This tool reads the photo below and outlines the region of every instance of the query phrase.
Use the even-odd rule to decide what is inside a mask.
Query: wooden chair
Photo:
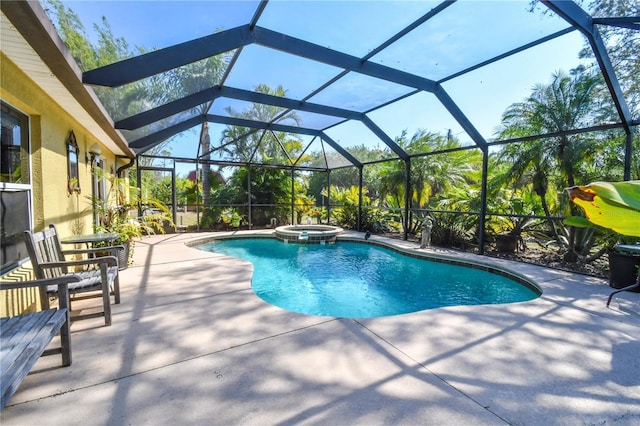
[[[81,280],[76,283],[70,283],[68,289],[72,301],[95,297],[102,297],[104,311],[100,312],[74,316],[72,319],[84,319],[105,316],[105,326],[111,325],[111,311],[110,296],[113,292],[115,304],[120,303],[120,296],[118,266],[117,256],[109,256],[95,257],[106,251],[115,254],[122,248],[118,246],[102,248],[63,250],[55,226],[51,224],[48,229],[38,232],[24,231],[26,245],[36,277],[40,279],[60,277],[73,274],[79,276]],[[57,286],[48,286],[45,291],[41,292],[44,303],[48,305],[48,295],[57,293]],[[86,255],[90,257],[77,260],[66,260],[66,255]]]
[[[2,349],[0,353],[0,410],[4,407],[41,356],[61,354],[63,367],[71,365],[71,339],[70,334],[68,284],[80,282],[80,277],[72,275],[68,275],[58,278],[16,282],[0,282],[0,290],[8,290],[32,287],[40,287],[46,294],[46,289],[52,286],[56,286],[59,298],[58,309],[48,309],[10,317],[0,318],[0,334],[2,338]],[[47,349],[56,334],[60,334],[60,347]]]

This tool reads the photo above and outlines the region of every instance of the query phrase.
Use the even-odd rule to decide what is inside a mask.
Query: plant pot
[[[612,288],[620,289],[631,285],[635,283],[637,278],[640,265],[640,255],[637,255],[612,251],[613,252],[609,252],[609,283]],[[630,291],[636,292],[640,292],[640,288],[638,288]]]
[[[499,252],[503,252],[512,253],[516,251],[518,246],[519,238],[517,235],[496,235],[496,248]]]
[[[162,224],[164,233],[167,234],[172,234],[176,232],[176,228],[171,224],[173,223],[167,220],[164,220]]]
[[[118,250],[117,255],[119,270],[122,270],[127,268],[128,266],[130,254],[130,247],[131,243],[132,242],[128,241],[121,244],[124,248],[125,249]]]

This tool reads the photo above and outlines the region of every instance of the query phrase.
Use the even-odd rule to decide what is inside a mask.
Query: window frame
[[[78,193],[79,195],[81,191],[79,179],[79,163],[80,159],[79,152],[80,152],[74,132],[71,130],[66,142],[67,161],[68,169],[68,188],[69,194]]]
[[[14,144],[10,145],[2,145],[3,157],[6,152],[8,157],[0,160],[6,166],[5,162],[9,159],[8,153],[16,151],[19,156],[20,167],[27,168],[26,172],[21,169],[20,181],[4,180],[0,175],[0,182],[15,185],[31,185],[31,162],[30,119],[29,115],[16,108],[4,100],[0,99],[1,110],[6,112],[8,115],[13,117],[18,123],[20,129],[24,129],[20,136],[18,145]],[[9,171],[12,171],[12,167],[9,167]],[[5,113],[0,113],[1,117]],[[9,120],[1,120],[5,122]],[[26,132],[26,136],[22,134]],[[11,165],[14,162],[10,161]]]
[[[28,219],[27,221],[29,230],[33,230],[34,223],[33,200],[33,173],[32,164],[31,117],[23,111],[7,102],[3,99],[0,99],[3,109],[6,108],[13,114],[17,114],[25,125],[20,127],[27,135],[21,135],[21,156],[23,155],[27,158],[21,158],[21,165],[29,167],[25,175],[29,183],[19,183],[0,181],[0,192],[18,192],[22,191],[27,193],[27,212]],[[29,260],[25,247],[24,252],[24,256],[14,262],[0,265],[0,274],[5,274],[19,267]],[[0,245],[4,254],[5,246],[5,238],[1,238]],[[7,259],[3,259],[3,262]]]

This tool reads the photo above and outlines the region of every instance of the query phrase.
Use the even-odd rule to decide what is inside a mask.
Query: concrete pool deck
[[[445,425],[496,424],[541,425],[593,424],[640,425],[640,293],[620,293],[608,309],[604,306],[611,290],[604,280],[525,264],[480,256],[481,262],[503,264],[535,281],[545,293],[536,300],[519,304],[450,307],[397,316],[360,320],[308,316],[291,313],[263,302],[251,292],[251,264],[184,245],[213,234],[153,235],[135,243],[134,264],[121,273],[122,304],[113,306],[113,325],[105,328],[100,318],[72,324],[73,365],[59,368],[59,356],[42,358],[0,415],[1,425],[83,424],[115,425],[204,424],[237,425],[306,424],[352,425],[357,424],[441,424]],[[434,252],[471,259],[476,256],[433,248]],[[391,241],[412,250],[417,244]]]

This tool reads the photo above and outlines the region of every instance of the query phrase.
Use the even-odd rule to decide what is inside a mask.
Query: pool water
[[[368,318],[401,314],[448,306],[511,303],[536,299],[541,294],[527,286],[503,276],[478,269],[414,258],[375,245],[348,242],[327,245],[289,244],[270,239],[234,239],[214,242],[198,246],[203,250],[219,253],[249,261],[255,266],[251,285],[255,293],[266,302],[287,310],[304,314],[350,318]]]

